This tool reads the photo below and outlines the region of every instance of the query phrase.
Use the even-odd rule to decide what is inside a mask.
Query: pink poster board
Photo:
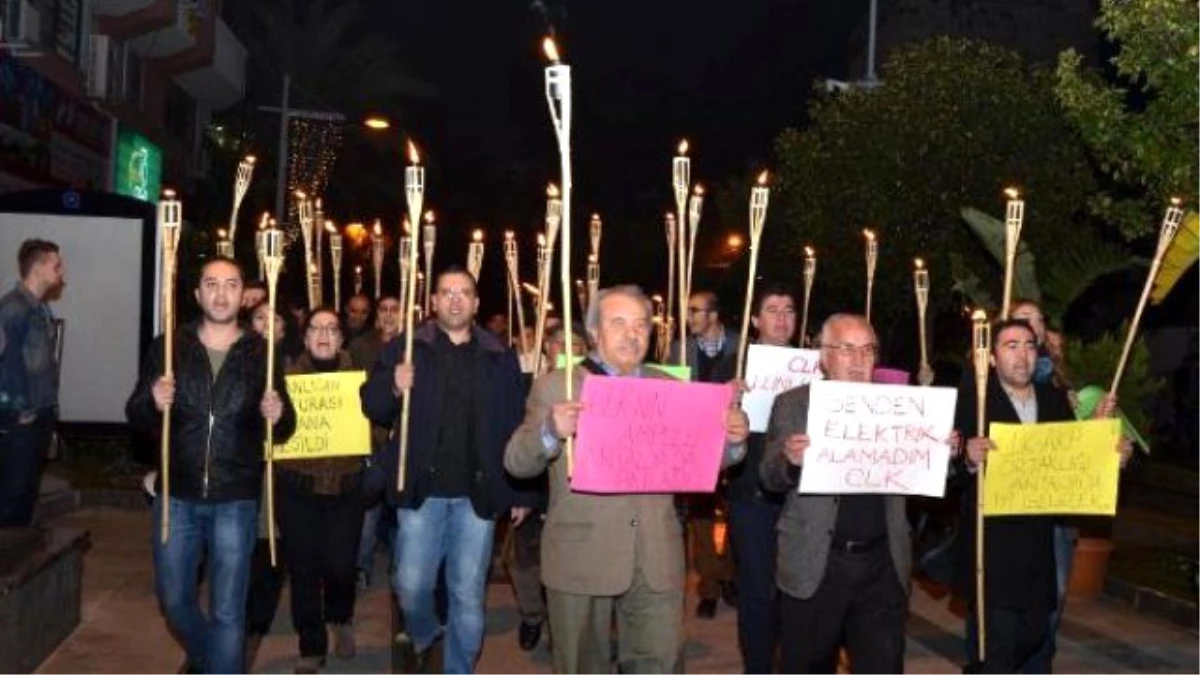
[[[635,494],[691,492],[712,492],[715,488],[725,443],[725,419],[733,396],[729,385],[684,382],[661,379],[622,377],[589,377],[584,380],[581,398],[584,407],[580,413],[571,484],[574,491],[607,494]]]

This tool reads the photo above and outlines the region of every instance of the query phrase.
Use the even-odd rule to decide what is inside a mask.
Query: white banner
[[[748,389],[742,397],[742,408],[748,415],[751,432],[766,432],[772,407],[776,395],[823,377],[819,367],[819,350],[760,345],[750,345],[747,354],[745,378]]]
[[[844,494],[865,493],[943,496],[950,450],[946,442],[952,433],[957,393],[956,389],[825,381],[812,383],[807,428],[810,444],[805,453],[799,491],[808,494]]]

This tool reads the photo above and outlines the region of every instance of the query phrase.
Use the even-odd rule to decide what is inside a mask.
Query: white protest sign
[[[793,348],[763,345],[750,345],[748,349],[745,377],[747,389],[742,398],[742,409],[748,415],[751,432],[765,432],[768,426],[772,405],[777,395],[822,377],[819,367],[819,350]]]
[[[957,393],[956,389],[825,381],[812,382],[807,427],[810,445],[805,452],[799,492],[809,494],[846,494],[863,493],[943,496],[950,448],[946,442],[952,432]]]

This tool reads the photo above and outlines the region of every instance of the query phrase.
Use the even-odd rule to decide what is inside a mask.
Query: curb
[[[1157,590],[1120,579],[1109,577],[1104,585],[1104,596],[1114,599],[1130,607],[1137,613],[1157,617],[1194,631],[1200,628],[1200,616],[1197,603],[1163,593]]]

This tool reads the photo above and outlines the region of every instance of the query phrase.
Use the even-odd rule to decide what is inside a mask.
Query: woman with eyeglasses
[[[317,673],[324,664],[328,649],[327,623],[334,633],[334,655],[346,661],[355,656],[356,648],[352,623],[356,591],[356,555],[362,520],[362,500],[361,496],[362,460],[356,456],[309,459],[278,460],[276,464],[276,514],[282,538],[284,557],[291,580],[291,604],[294,628],[298,632],[300,656],[293,671],[297,673]],[[349,354],[342,349],[343,338],[337,313],[324,307],[314,311],[306,320],[303,333],[304,351],[288,370],[289,375],[356,370]],[[298,410],[299,424],[303,424],[304,411]]]

